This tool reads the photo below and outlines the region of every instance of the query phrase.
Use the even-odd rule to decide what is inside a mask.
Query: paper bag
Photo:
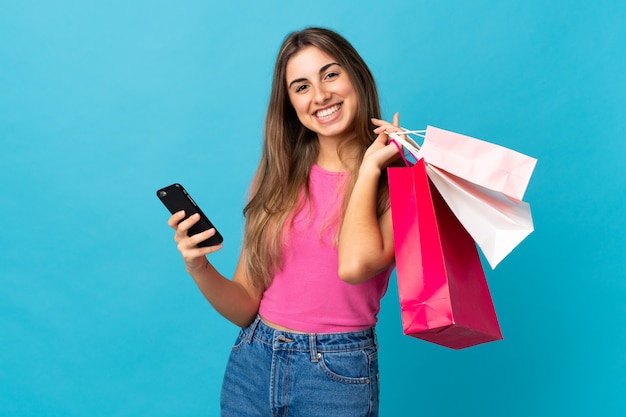
[[[426,164],[428,176],[456,217],[472,237],[481,250],[491,267],[494,268],[535,229],[533,223],[529,204],[522,201],[517,203],[507,198],[502,194],[482,187]]]
[[[456,218],[427,177],[424,160],[411,167],[388,168],[388,176],[396,256],[396,268],[404,334],[455,349],[460,349],[478,344],[503,339],[485,277],[474,241]]]
[[[515,201],[521,201],[537,161],[536,159],[504,147],[478,139],[434,127],[427,126],[423,144],[419,152],[420,157],[425,159],[430,165],[438,167],[456,176],[494,191],[503,193]]]

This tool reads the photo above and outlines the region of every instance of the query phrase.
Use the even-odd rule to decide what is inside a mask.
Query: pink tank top
[[[311,203],[305,203],[301,211],[295,216],[293,224],[287,223],[283,251],[283,268],[275,276],[272,283],[265,291],[260,305],[259,314],[269,321],[288,328],[309,333],[323,333],[357,331],[375,326],[380,308],[380,301],[387,289],[389,279],[393,266],[375,276],[363,283],[354,285],[343,282],[338,275],[338,252],[334,243],[338,222],[337,217],[341,202],[341,196],[349,177],[348,173],[326,171],[314,164],[310,176]]]

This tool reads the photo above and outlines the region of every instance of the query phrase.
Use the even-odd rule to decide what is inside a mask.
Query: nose
[[[315,89],[315,95],[314,97],[316,104],[323,104],[328,100],[330,99],[331,95],[330,91],[323,87],[325,86],[320,86]]]

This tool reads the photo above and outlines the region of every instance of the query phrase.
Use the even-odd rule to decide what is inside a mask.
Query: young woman
[[[175,213],[169,220],[187,269],[204,295],[217,311],[242,329],[232,351],[223,382],[221,402],[223,416],[378,416],[378,373],[377,348],[374,330],[381,299],[386,290],[394,259],[393,236],[384,168],[399,156],[395,145],[388,145],[386,132],[397,131],[397,114],[392,125],[381,120],[377,91],[372,75],[361,57],[343,37],[328,29],[310,28],[292,34],[285,39],[277,58],[265,126],[262,155],[244,212],[246,219],[242,252],[232,280],[224,277],[208,261],[206,256],[220,249],[221,245],[201,249],[197,243],[213,235],[214,229],[189,237],[186,231],[199,220],[197,215],[181,222],[184,212]]]

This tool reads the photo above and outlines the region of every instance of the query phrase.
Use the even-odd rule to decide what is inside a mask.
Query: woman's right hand
[[[185,211],[180,211],[173,214],[168,220],[168,224],[175,232],[174,239],[177,244],[177,248],[181,254],[185,263],[188,272],[196,271],[205,267],[208,262],[206,256],[221,249],[224,246],[221,244],[205,247],[196,246],[201,242],[213,236],[216,232],[214,228],[205,231],[191,236],[186,235],[189,229],[200,220],[200,215],[196,213],[185,220],[181,221],[185,216]]]

